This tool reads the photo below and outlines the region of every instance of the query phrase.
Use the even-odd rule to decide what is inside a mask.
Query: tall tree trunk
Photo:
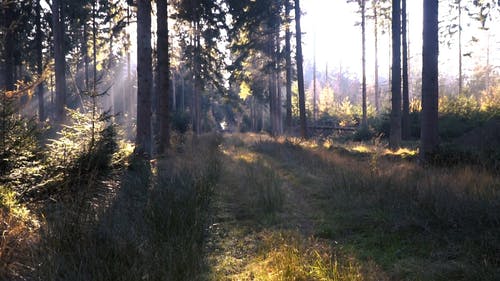
[[[292,123],[292,68],[291,45],[291,34],[290,27],[291,21],[290,17],[291,17],[290,13],[291,7],[290,0],[285,0],[285,12],[286,16],[285,31],[285,42],[286,78],[286,122],[286,129],[287,133],[291,133]]]
[[[170,66],[169,57],[169,45],[168,14],[168,5],[167,0],[157,0],[157,26],[158,30],[157,39],[157,44],[158,78],[159,82],[158,86],[159,112],[159,124],[160,128],[159,135],[158,154],[164,154],[170,145],[170,123],[169,117],[170,113],[169,108],[169,101],[170,97],[169,92]]]
[[[169,70],[169,74],[171,77],[171,86],[169,86],[169,91],[171,88],[171,92],[172,102],[170,107],[169,105],[169,109],[173,112],[176,112],[177,110],[177,79],[176,74],[172,73],[171,74]],[[169,44],[170,46],[170,43]]]
[[[138,57],[137,62],[137,82],[138,86],[137,97],[137,125],[136,148],[136,154],[150,156],[152,151],[151,118],[152,74],[153,74],[152,65],[151,32],[151,1],[147,0],[137,0],[137,53]]]
[[[93,60],[93,79],[91,96],[92,106],[92,118],[91,123],[92,127],[91,130],[91,142],[90,147],[93,148],[95,140],[95,127],[97,100],[96,102],[97,96],[97,57],[97,24],[96,20],[97,14],[97,0],[94,0],[92,8],[92,38]]]
[[[181,112],[184,113],[185,113],[185,78],[184,73],[182,73],[181,78],[182,79],[181,82],[181,103],[180,108],[181,106]]]
[[[316,59],[316,36],[314,33],[314,40],[313,47],[314,45],[313,58],[313,122],[315,126],[318,117],[318,113],[317,102],[318,104],[317,97],[317,87],[316,82],[317,79],[316,74],[317,70]]]
[[[459,55],[458,53],[459,59],[459,92],[457,93],[462,94],[463,92],[463,66],[462,57],[463,59],[462,52],[462,11],[461,0],[458,0],[458,29],[459,43],[458,41],[459,49]]]
[[[305,90],[304,86],[303,65],[302,44],[301,35],[301,26],[300,19],[301,17],[300,0],[295,0],[295,14],[296,36],[296,56],[297,72],[298,80],[299,102],[300,125],[301,131],[301,138],[308,138],[307,127],[306,113],[305,102]]]
[[[424,0],[423,9],[424,14],[423,27],[423,46],[422,85],[422,109],[420,157],[424,162],[428,160],[429,155],[435,152],[439,144],[438,129],[438,99],[439,95],[438,76],[438,56],[439,48],[438,25],[438,2],[434,0]]]
[[[362,20],[361,24],[362,30],[362,120],[361,124],[363,128],[367,126],[367,97],[366,74],[366,14],[365,16],[366,10],[366,0],[361,0],[361,8]]]
[[[62,8],[60,0],[53,0],[52,5],[53,34],[55,69],[55,92],[55,121],[58,123],[62,123],[65,118],[66,92],[65,70],[66,66],[64,50],[64,19],[62,13]]]
[[[201,42],[200,37],[200,23],[196,21],[195,26],[195,43],[194,41],[196,51],[195,58],[194,66],[195,70],[194,93],[194,108],[195,134],[198,136],[201,132],[201,93],[202,89],[201,72],[201,61],[200,54],[199,50]]]
[[[5,6],[1,8],[3,8],[3,16],[2,14],[3,22],[3,26],[5,29],[4,42],[4,82],[6,91],[14,90],[14,86],[15,82],[14,75],[15,70],[14,63],[14,50],[15,44],[14,27],[13,23],[15,19],[13,18],[14,14],[15,2],[5,3]]]
[[[277,136],[276,114],[276,108],[275,104],[276,100],[276,89],[275,74],[276,73],[272,72],[268,74],[268,80],[269,102],[269,119],[271,127],[271,135],[275,137]]]
[[[90,60],[88,53],[88,29],[87,22],[84,22],[83,31],[83,41],[82,50],[84,62],[85,88],[85,92],[89,92],[90,88],[89,68]]]
[[[276,74],[276,84],[277,88],[276,103],[276,111],[277,119],[278,133],[280,136],[283,132],[282,112],[282,93],[281,88],[280,69],[278,65],[278,70]]]
[[[403,90],[402,97],[403,101],[402,118],[402,139],[407,141],[410,137],[410,128],[409,105],[409,87],[408,64],[408,49],[407,26],[407,17],[406,0],[402,0],[402,42],[403,54],[402,58],[403,62],[403,71],[402,75],[403,79]]]
[[[400,0],[392,0],[392,48],[393,52],[392,61],[392,88],[391,86],[392,96],[391,125],[390,131],[389,146],[392,149],[398,149],[401,144],[401,17],[401,13]]]
[[[131,54],[130,49],[131,41],[130,34],[127,32],[125,36],[126,38],[125,50],[126,54],[126,64],[127,70],[126,79],[126,83],[125,83],[127,87],[131,87],[132,81],[131,83],[132,78],[131,63]],[[133,111],[133,106],[131,101],[132,99],[132,92],[128,90],[127,89],[124,98],[124,106],[125,110],[128,114],[128,118],[131,118]],[[131,15],[130,12],[130,8],[131,7],[127,6],[127,27],[131,26],[130,25],[130,19]]]
[[[35,23],[36,31],[35,40],[36,48],[37,70],[38,75],[41,77],[43,72],[43,58],[42,45],[43,35],[41,25],[41,16],[42,18],[41,9],[41,0],[38,0],[35,7],[36,11]],[[45,121],[44,94],[44,83],[42,82],[37,86],[38,106],[38,113],[39,121],[41,122]]]
[[[374,34],[375,38],[374,43],[374,47],[375,55],[374,53],[375,61],[375,74],[374,72],[375,78],[374,76],[375,82],[375,108],[377,115],[380,111],[380,95],[379,76],[379,72],[378,51],[378,16],[377,1],[373,0],[374,23]]]
[[[280,37],[281,21],[279,21],[275,31],[275,85],[276,89],[275,104],[276,123],[277,129],[277,134],[280,135],[282,134],[282,106],[281,102],[282,98],[280,80],[281,67],[280,62]]]

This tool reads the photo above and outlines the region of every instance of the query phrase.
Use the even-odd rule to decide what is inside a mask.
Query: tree
[[[375,83],[374,88],[375,86],[374,92],[375,90],[375,109],[378,114],[380,110],[380,94],[379,77],[379,73],[378,50],[378,40],[379,36],[378,27],[379,22],[378,21],[378,14],[379,16],[378,7],[378,2],[377,0],[373,0],[372,3],[373,12],[374,26],[374,48],[375,68],[374,75]]]
[[[299,100],[299,107],[300,121],[301,135],[304,139],[308,137],[307,128],[306,114],[305,101],[305,90],[304,86],[303,65],[302,46],[301,33],[301,25],[300,21],[301,15],[300,2],[299,0],[295,0],[295,15],[296,37],[296,59],[298,80]]]
[[[438,20],[438,1],[432,0],[424,0],[423,5],[424,18],[423,23],[423,43],[422,88],[422,108],[421,131],[420,158],[424,161],[428,161],[429,155],[435,152],[439,144],[438,129],[438,100],[439,96],[438,75],[438,55],[439,49]]]
[[[152,70],[151,28],[151,1],[147,0],[138,0],[137,3],[137,64],[137,87],[137,121],[136,150],[136,154],[150,156],[152,151],[151,112]]]
[[[358,5],[360,10],[359,11],[361,15],[361,22],[362,48],[362,115],[361,126],[367,126],[367,103],[366,99],[367,95],[366,76],[366,0],[348,0],[348,2],[353,2],[355,1]]]
[[[170,141],[169,116],[170,115],[169,108],[169,81],[170,77],[169,72],[170,65],[169,54],[169,45],[168,14],[168,7],[167,0],[157,0],[157,25],[158,29],[157,42],[157,47],[158,79],[159,83],[158,87],[159,99],[159,115],[160,129],[159,136],[158,153],[163,154],[169,146]]]
[[[285,118],[286,128],[287,132],[290,133],[292,125],[292,69],[291,46],[291,33],[290,29],[291,19],[290,20],[291,5],[290,0],[285,0],[285,20],[286,18],[285,25],[285,54],[286,66],[285,64],[286,72],[286,120]]]
[[[459,55],[458,53],[459,61],[459,95],[463,93],[463,71],[462,42],[462,9],[461,0],[456,0],[457,7],[458,11],[458,37]]]
[[[202,110],[208,110],[209,106],[202,106],[207,105],[208,95],[210,88],[219,90],[217,92],[224,92],[222,70],[226,69],[224,62],[224,53],[220,51],[220,46],[222,35],[222,30],[227,30],[226,21],[226,13],[223,9],[231,7],[225,7],[221,1],[203,0],[191,1],[193,0],[181,0],[176,2],[175,1],[177,13],[175,15],[177,22],[187,34],[181,36],[181,46],[184,51],[184,56],[185,62],[190,69],[192,94],[191,111],[193,130],[196,134],[200,134],[202,130]]]
[[[35,41],[37,73],[41,78],[43,71],[43,56],[42,43],[43,37],[41,21],[42,17],[41,0],[37,0],[35,8],[35,26],[36,30]],[[40,121],[42,122],[45,120],[44,103],[44,86],[42,81],[37,87],[38,105],[38,116]]]
[[[362,30],[362,121],[361,126],[366,127],[367,125],[367,103],[366,98],[367,94],[366,77],[366,6],[366,0],[361,0],[359,1],[361,8],[361,14],[362,20],[361,24]]]
[[[402,100],[403,100],[402,107],[402,139],[407,141],[410,137],[410,130],[409,107],[409,91],[408,56],[408,50],[407,27],[407,8],[406,4],[407,0],[402,0],[402,6],[401,10],[402,18],[402,49],[403,53],[402,57],[403,67],[403,71],[402,75],[403,81],[402,80],[403,85]]]
[[[55,89],[56,93],[55,98],[55,121],[59,123],[63,122],[65,118],[66,92],[66,64],[64,48],[64,20],[63,9],[60,0],[53,0],[52,5],[52,20],[54,52],[55,68],[55,78],[56,82]]]
[[[392,106],[391,113],[389,147],[392,149],[399,149],[401,142],[401,17],[400,19],[401,13],[400,0],[393,0],[392,5],[392,48],[393,52],[392,61],[392,83],[391,87],[392,97]]]
[[[2,16],[3,20],[2,24],[2,28],[4,32],[3,45],[4,77],[5,90],[9,91],[14,90],[14,81],[15,83],[14,74],[14,50],[15,46],[14,19],[16,4],[12,1],[13,2],[2,3]]]

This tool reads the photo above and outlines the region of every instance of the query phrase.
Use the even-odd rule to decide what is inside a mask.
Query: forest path
[[[327,174],[311,173],[314,169],[313,163],[301,158],[301,152],[285,144],[280,144],[269,138],[261,135],[227,136],[223,145],[223,173],[216,193],[214,221],[211,226],[210,238],[207,244],[212,280],[363,280],[360,267],[351,258],[344,256],[334,240],[320,238],[325,206],[328,202],[325,190],[328,178]]]

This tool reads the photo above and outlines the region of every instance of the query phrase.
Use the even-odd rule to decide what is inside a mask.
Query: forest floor
[[[486,169],[467,165],[423,167],[416,162],[416,151],[409,146],[393,153],[379,143],[340,142],[328,139],[305,141],[293,138],[274,138],[261,134],[204,135],[196,139],[176,136],[173,148],[166,157],[149,161],[127,157],[104,178],[85,188],[81,183],[63,193],[69,196],[53,198],[31,212],[40,224],[33,228],[28,224],[16,225],[16,216],[4,221],[6,228],[0,241],[0,280],[218,280],[500,280],[500,175]]]
[[[417,151],[403,149],[395,153],[386,150],[379,145],[361,144],[343,144],[337,147],[331,142],[302,142],[292,139],[273,139],[263,135],[246,134],[226,136],[222,146],[223,160],[221,177],[215,193],[214,209],[209,238],[206,247],[211,280],[498,280],[500,260],[498,211],[500,184],[499,177],[467,167],[422,169],[413,159]]]

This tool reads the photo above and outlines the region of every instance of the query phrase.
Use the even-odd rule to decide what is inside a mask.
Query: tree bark
[[[278,136],[277,135],[276,112],[276,108],[275,104],[276,100],[276,85],[274,69],[268,76],[268,80],[269,102],[269,119],[271,127],[271,135],[274,137]]]
[[[96,99],[98,95],[97,92],[97,37],[96,39],[97,33],[97,24],[96,20],[97,14],[97,0],[94,0],[92,8],[92,39],[93,61],[93,76],[92,91],[90,96],[92,101],[92,117],[91,124],[92,122],[91,135],[91,142],[90,146],[93,148],[95,140],[95,127],[97,103]]]
[[[282,134],[282,105],[281,101],[282,99],[280,73],[281,75],[280,52],[280,37],[281,21],[279,21],[275,31],[275,62],[276,60],[275,67],[275,85],[276,89],[275,108],[276,120],[277,130],[277,134],[280,135]]]
[[[375,78],[375,108],[377,115],[380,111],[380,97],[379,76],[379,72],[378,51],[378,16],[377,1],[375,0],[373,1],[374,23],[374,47],[375,55],[374,53],[375,61],[375,74],[374,72]]]
[[[305,90],[304,86],[303,65],[302,46],[301,35],[301,25],[300,21],[301,15],[300,2],[299,0],[295,0],[295,15],[296,37],[296,59],[298,80],[299,100],[299,110],[300,118],[301,138],[308,138],[307,127],[306,113],[305,102]]]
[[[458,0],[458,29],[459,43],[458,41],[459,49],[459,55],[458,53],[459,61],[459,95],[463,93],[463,70],[462,57],[463,59],[462,52],[462,11],[461,0]]]
[[[36,49],[37,71],[38,75],[41,77],[43,73],[43,58],[42,45],[43,35],[41,25],[41,0],[38,0],[35,7],[36,11],[35,24],[36,30],[35,41]],[[40,123],[45,121],[44,95],[44,83],[42,82],[37,86],[38,108],[38,115]]]
[[[150,156],[152,151],[151,122],[151,105],[152,83],[152,61],[151,38],[151,1],[147,0],[137,0],[137,53],[138,57],[137,62],[137,81],[138,85],[137,98],[137,127],[136,146],[135,150],[138,155]]]
[[[15,2],[5,4],[3,8],[3,27],[5,28],[4,43],[4,70],[4,78],[5,90],[9,91],[14,90],[15,83],[14,74],[14,51],[15,41],[13,21]]]
[[[313,124],[316,125],[316,123],[318,116],[318,109],[317,102],[318,104],[317,97],[317,86],[316,82],[317,78],[316,76],[317,74],[316,55],[316,38],[314,33],[314,41],[313,46],[314,44],[313,61]]]
[[[55,72],[55,119],[56,123],[60,123],[64,122],[65,116],[66,94],[66,85],[65,70],[66,66],[64,50],[64,21],[62,13],[62,8],[60,0],[53,0],[52,5],[52,12],[54,48]]]
[[[157,26],[158,30],[157,41],[158,78],[159,82],[158,86],[159,112],[159,123],[160,123],[158,151],[159,154],[164,154],[170,145],[170,120],[169,101],[170,97],[169,92],[170,67],[169,56],[169,42],[168,38],[169,34],[168,25],[168,5],[167,0],[157,0]]]
[[[403,71],[402,75],[403,79],[403,90],[402,97],[403,101],[402,118],[402,139],[407,141],[410,137],[410,129],[409,106],[409,87],[408,64],[408,49],[407,26],[407,17],[406,0],[402,0],[402,39],[403,57],[402,55],[403,63]]]
[[[391,125],[389,143],[389,147],[394,150],[399,148],[401,144],[401,17],[401,13],[400,0],[392,0],[392,48],[393,52],[392,61],[392,88],[391,86],[392,96]]]
[[[362,30],[362,120],[361,124],[363,128],[367,126],[367,97],[366,74],[366,14],[365,16],[366,10],[366,0],[361,0],[361,8],[362,20],[361,24]]]
[[[200,46],[201,42],[200,37],[200,23],[195,21],[195,34],[194,41],[196,53],[194,57],[195,58],[194,67],[195,71],[194,88],[194,112],[195,132],[196,136],[201,135],[201,92],[202,88],[201,73],[201,59],[199,49],[200,51]]]
[[[428,161],[431,154],[435,152],[439,145],[438,128],[438,99],[439,95],[438,78],[438,56],[439,48],[438,25],[438,2],[434,0],[424,0],[423,5],[424,18],[423,25],[423,40],[422,91],[422,109],[420,157],[423,162]]]
[[[89,92],[90,88],[89,68],[90,60],[88,53],[88,26],[87,22],[84,22],[83,31],[83,41],[82,50],[84,62],[85,88],[85,92]]]
[[[290,11],[291,9],[290,0],[285,0],[285,12],[286,16],[285,31],[285,41],[286,77],[286,118],[285,120],[287,133],[291,133],[292,125],[292,69],[291,46],[291,35],[290,26],[291,22],[290,17]]]

